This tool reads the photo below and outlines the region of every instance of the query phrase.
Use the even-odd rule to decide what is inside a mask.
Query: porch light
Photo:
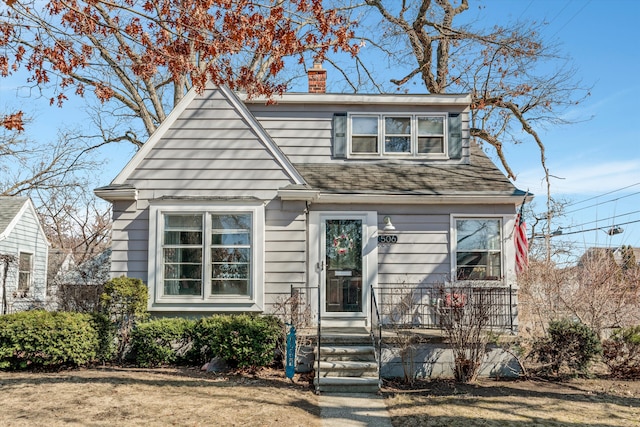
[[[385,216],[383,220],[385,225],[383,231],[386,232],[395,231],[395,226],[392,224],[390,216]]]

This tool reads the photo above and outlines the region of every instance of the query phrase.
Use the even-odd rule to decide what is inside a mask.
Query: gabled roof
[[[42,236],[46,236],[43,230],[32,202],[28,197],[8,196],[0,196],[0,240],[4,240],[13,230],[26,210],[31,210],[35,218]],[[49,244],[45,237],[48,246]]]
[[[514,186],[477,145],[472,143],[470,149],[470,164],[452,164],[397,162],[314,164],[295,164],[309,186],[304,188],[296,187],[301,191],[318,191],[325,194],[342,194],[347,195],[370,194],[406,196],[424,196],[473,197],[477,196],[494,197],[522,197],[526,194]],[[291,186],[291,190],[296,190],[295,186]]]
[[[96,193],[101,197],[109,197],[109,200],[117,200],[117,197],[135,198],[135,190],[126,184],[126,180],[139,165],[158,142],[180,117],[198,94],[195,89],[191,89],[160,125],[131,160],[112,182],[111,185],[96,189]],[[281,150],[234,92],[224,85],[217,88],[248,124],[283,169],[295,183],[302,184],[303,179]]]

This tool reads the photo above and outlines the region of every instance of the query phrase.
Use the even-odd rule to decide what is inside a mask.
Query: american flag
[[[523,214],[524,202],[516,216],[516,221],[514,237],[516,268],[516,272],[519,274],[526,270],[528,266],[528,244],[526,232],[526,223]]]

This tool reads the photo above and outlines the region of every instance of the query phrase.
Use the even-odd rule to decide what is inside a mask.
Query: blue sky
[[[637,124],[637,103],[640,98],[640,30],[640,2],[633,0],[485,0],[480,3],[485,9],[477,16],[485,16],[486,26],[520,18],[548,22],[543,34],[546,39],[560,44],[560,49],[572,57],[580,79],[586,85],[593,86],[590,97],[583,103],[570,110],[568,116],[579,120],[592,119],[567,126],[548,129],[540,132],[547,149],[548,165],[554,177],[552,191],[554,197],[565,197],[575,204],[567,208],[572,212],[556,226],[563,226],[564,236],[555,238],[574,242],[578,253],[591,246],[616,246],[627,244],[640,247],[640,128]],[[34,138],[51,138],[52,132],[61,125],[82,126],[83,114],[80,108],[81,102],[71,101],[61,109],[49,107],[44,100],[32,101],[24,89],[16,94],[16,81],[0,79],[0,107],[29,103],[25,110],[35,120],[29,131]],[[544,175],[539,163],[539,153],[533,143],[506,148],[508,159],[517,175],[516,185],[537,195],[536,212],[544,211],[545,188],[542,180]],[[95,186],[108,184],[135,151],[129,145],[123,144],[102,151],[95,156],[106,159]],[[602,230],[582,232],[589,229],[617,225],[632,222],[621,226],[626,231],[615,236],[609,236]],[[478,3],[472,0],[469,15],[476,14]]]
[[[552,194],[556,197],[566,197],[573,204],[567,207],[568,215],[558,225],[564,226],[565,237],[554,238],[573,242],[578,250],[592,246],[640,245],[640,130],[637,117],[640,84],[637,79],[640,74],[640,2],[632,0],[578,0],[568,1],[546,0],[485,0],[489,16],[525,17],[548,22],[544,32],[546,38],[561,44],[561,49],[572,57],[583,83],[594,86],[588,99],[568,112],[570,119],[592,119],[567,126],[551,128],[541,133],[547,152],[548,165],[552,174],[558,178],[552,180]],[[506,152],[518,176],[515,184],[522,189],[528,189],[537,195],[536,212],[544,211],[545,187],[542,180],[544,175],[538,161],[539,153],[533,145],[510,146]],[[633,221],[638,222],[622,226],[624,233],[609,237],[604,230],[581,232],[600,227],[607,227]]]

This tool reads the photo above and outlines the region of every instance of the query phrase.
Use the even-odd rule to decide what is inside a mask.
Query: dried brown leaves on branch
[[[284,91],[285,85],[276,81],[288,58],[301,59],[303,54],[310,51],[320,60],[330,50],[356,52],[356,47],[350,44],[352,34],[349,23],[334,9],[325,9],[321,0],[252,0],[118,0],[112,1],[50,0],[43,5],[34,1],[20,2],[4,0],[6,7],[0,13],[0,75],[5,76],[15,72],[21,65],[29,71],[29,83],[38,87],[53,86],[52,104],[63,104],[70,91],[82,96],[88,89],[103,102],[113,101],[130,115],[141,119],[147,135],[152,133],[192,85],[201,91],[208,81],[248,92],[248,96],[271,95]],[[141,138],[130,141],[141,145]]]

